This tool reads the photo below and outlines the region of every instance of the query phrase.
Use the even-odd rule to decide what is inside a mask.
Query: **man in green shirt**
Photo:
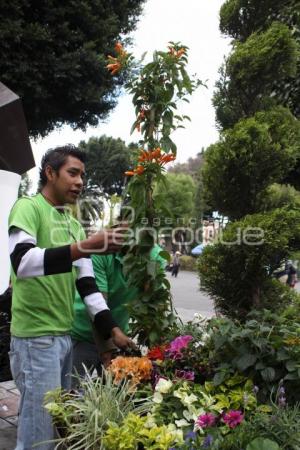
[[[75,147],[70,145],[50,150],[44,155],[41,165],[40,176],[41,192],[33,197],[21,198],[15,203],[9,218],[9,244],[12,269],[12,310],[10,363],[13,376],[21,395],[16,450],[51,450],[55,444],[35,444],[53,439],[54,433],[51,418],[43,407],[43,402],[45,393],[58,387],[69,388],[71,383],[72,349],[70,333],[74,312],[73,306],[75,290],[75,285],[88,310],[94,326],[103,339],[112,338],[117,346],[124,347],[133,345],[132,341],[123,333],[114,320],[102,295],[96,286],[90,255],[95,252],[110,253],[119,251],[124,239],[122,230],[108,230],[99,232],[86,239],[80,223],[71,216],[66,205],[75,203],[83,187],[84,165],[84,153]]]
[[[132,287],[128,287],[127,282],[123,274],[123,268],[122,255],[118,253],[111,255],[93,255],[92,259],[96,282],[100,291],[105,297],[114,319],[119,325],[123,332],[127,334],[129,327],[129,313],[126,305],[135,299],[138,293],[137,289]],[[85,372],[82,363],[90,370],[95,368],[100,371],[101,362],[106,366],[110,363],[113,351],[116,349],[113,342],[97,339],[97,346],[95,343],[95,338],[90,320],[85,307],[78,293],[75,296],[75,315],[71,334],[73,341],[73,367],[74,373],[83,376]],[[158,254],[163,250],[158,245],[154,245],[150,254],[150,259],[157,262],[163,271],[167,261]],[[76,386],[76,377],[74,377],[73,386]]]

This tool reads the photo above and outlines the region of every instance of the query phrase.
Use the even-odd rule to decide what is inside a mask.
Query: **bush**
[[[180,257],[180,266],[181,270],[193,271],[197,271],[197,259],[191,256],[185,255],[184,255]]]
[[[206,291],[215,301],[216,309],[224,315],[241,320],[253,309],[271,308],[276,311],[282,309],[294,300],[296,294],[271,277],[274,270],[279,266],[281,261],[288,258],[291,251],[300,247],[300,228],[299,211],[282,208],[267,213],[248,215],[244,219],[228,225],[220,239],[215,245],[206,246],[198,260],[198,268],[200,275],[202,290]],[[255,230],[263,234],[255,234]]]
[[[280,382],[284,383],[289,403],[294,403],[299,400],[300,392],[300,348],[300,323],[295,317],[293,322],[282,316],[275,315],[269,311],[257,312],[252,313],[244,324],[227,319],[212,319],[208,325],[212,339],[209,343],[211,362],[215,367],[214,384],[219,385],[228,377],[237,372],[253,380],[254,384],[259,387],[259,398],[263,401],[268,401],[271,393]]]

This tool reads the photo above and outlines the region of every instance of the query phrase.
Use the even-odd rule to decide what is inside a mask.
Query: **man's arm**
[[[71,272],[72,268],[72,262],[89,255],[93,253],[112,253],[118,251],[121,247],[124,241],[124,235],[122,229],[104,230],[99,232],[87,239],[68,245],[52,248],[43,249],[36,246],[36,237],[19,228],[11,227],[9,234],[9,245],[11,262],[14,272],[18,278],[24,278],[49,275]]]
[[[96,330],[102,338],[108,340],[111,336],[116,346],[123,348],[130,347],[135,347],[135,345],[130,338],[129,338],[123,333],[114,320],[105,300],[104,296],[100,293],[95,280],[92,262],[90,258],[86,257],[87,258],[82,258],[75,263],[79,270],[78,277],[76,283],[76,287],[88,310],[89,315]]]

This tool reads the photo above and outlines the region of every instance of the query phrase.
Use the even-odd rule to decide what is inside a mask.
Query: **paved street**
[[[199,291],[199,280],[196,273],[190,272],[182,271],[178,273],[178,278],[171,277],[171,275],[168,271],[167,276],[171,284],[171,289],[173,297],[173,303],[179,315],[183,321],[191,320],[196,312],[208,317],[210,317],[214,314],[212,301],[205,295]],[[13,450],[15,447],[16,431],[16,421],[18,394],[13,382],[9,381],[10,382],[0,383],[0,450]]]
[[[203,316],[210,317],[214,314],[213,303],[210,298],[199,290],[199,280],[197,273],[184,271],[180,271],[177,278],[171,277],[169,271],[167,274],[168,278],[171,283],[171,290],[173,297],[173,302],[174,306],[182,320],[185,321],[191,320],[196,312],[202,314]]]

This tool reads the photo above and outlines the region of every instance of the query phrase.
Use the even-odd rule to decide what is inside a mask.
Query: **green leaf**
[[[280,448],[276,442],[269,440],[271,439],[260,438],[261,437],[254,439],[252,442],[247,445],[246,450],[280,450]]]
[[[292,360],[288,361],[287,361],[285,365],[287,370],[290,372],[292,372],[297,368],[297,364],[296,361],[290,361]]]
[[[270,381],[268,382],[274,381],[276,372],[275,372],[274,368],[270,367],[268,367],[261,371],[262,378],[266,381]]]
[[[225,372],[219,372],[215,374],[213,379],[213,383],[215,386],[219,386],[224,380],[226,375]]]
[[[237,368],[241,371],[243,371],[250,367],[254,365],[257,359],[257,357],[256,355],[246,354],[237,360]]]

